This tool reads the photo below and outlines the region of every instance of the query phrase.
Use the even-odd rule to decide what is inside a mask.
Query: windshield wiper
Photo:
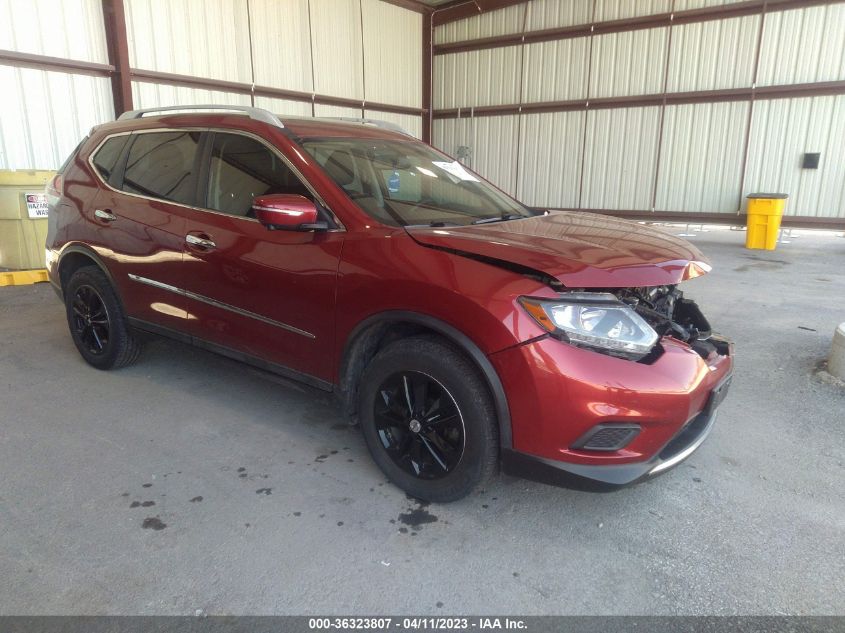
[[[458,223],[449,221],[432,221],[427,223],[413,224],[408,224],[403,226],[403,228],[438,228],[450,226],[464,226]]]
[[[503,213],[502,215],[489,218],[483,218],[476,220],[474,220],[471,224],[475,225],[519,219],[525,217],[517,214],[507,213]]]

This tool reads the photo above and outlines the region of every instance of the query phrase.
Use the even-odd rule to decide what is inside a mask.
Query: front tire
[[[475,366],[451,345],[435,337],[415,337],[394,342],[378,353],[364,371],[359,389],[358,414],[367,445],[374,460],[392,482],[413,497],[433,502],[448,502],[462,498],[487,481],[496,470],[498,455],[498,436],[495,412],[487,386]]]
[[[87,266],[77,270],[70,278],[64,291],[67,319],[73,341],[84,360],[94,367],[103,370],[122,367],[130,364],[136,360],[140,352],[140,344],[130,330],[124,313],[117,296],[106,275],[97,266]]]

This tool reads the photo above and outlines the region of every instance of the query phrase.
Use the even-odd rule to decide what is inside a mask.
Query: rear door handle
[[[187,234],[185,238],[186,243],[197,247],[201,249],[208,250],[216,248],[216,243],[210,239],[191,234]]]
[[[112,222],[116,220],[117,216],[113,214],[110,210],[106,209],[96,209],[94,212],[95,217],[105,222]]]

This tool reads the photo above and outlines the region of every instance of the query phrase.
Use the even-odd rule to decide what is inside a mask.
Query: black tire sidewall
[[[121,307],[116,295],[104,273],[95,267],[85,267],[78,270],[73,274],[68,282],[64,292],[67,321],[73,341],[80,354],[87,363],[98,369],[108,369],[114,366],[121,352],[121,344],[125,345],[129,335]],[[77,335],[74,324],[73,301],[77,291],[81,286],[89,286],[98,294],[105,307],[109,330],[109,339],[102,354],[95,354],[91,353]]]
[[[414,497],[430,501],[452,501],[465,496],[489,477],[495,467],[498,455],[496,424],[488,389],[475,368],[465,357],[452,347],[439,341],[420,337],[395,342],[379,353],[367,367],[362,377],[359,389],[358,414],[364,437],[373,459],[393,483]],[[409,371],[421,372],[436,380],[449,392],[457,405],[463,420],[465,441],[463,457],[455,469],[443,478],[432,480],[420,479],[401,469],[386,452],[378,436],[374,422],[373,409],[379,388],[387,378],[395,374]]]

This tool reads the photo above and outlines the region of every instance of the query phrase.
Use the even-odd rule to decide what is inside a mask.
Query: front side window
[[[122,189],[128,192],[179,203],[193,204],[195,184],[195,160],[201,133],[194,131],[173,131],[135,134],[127,159],[124,175]]]
[[[392,226],[467,224],[475,222],[528,217],[534,213],[464,168],[461,164],[420,142],[368,139],[317,139],[304,141],[303,145],[334,181],[366,212],[378,221]]]
[[[110,138],[104,142],[92,157],[92,162],[97,172],[105,182],[109,182],[110,178],[125,145],[129,139],[129,135],[123,135]]]
[[[206,208],[235,216],[252,217],[252,204],[255,197],[270,194],[296,194],[311,198],[311,194],[294,173],[280,157],[261,142],[239,134],[215,133],[213,138],[206,204]]]

